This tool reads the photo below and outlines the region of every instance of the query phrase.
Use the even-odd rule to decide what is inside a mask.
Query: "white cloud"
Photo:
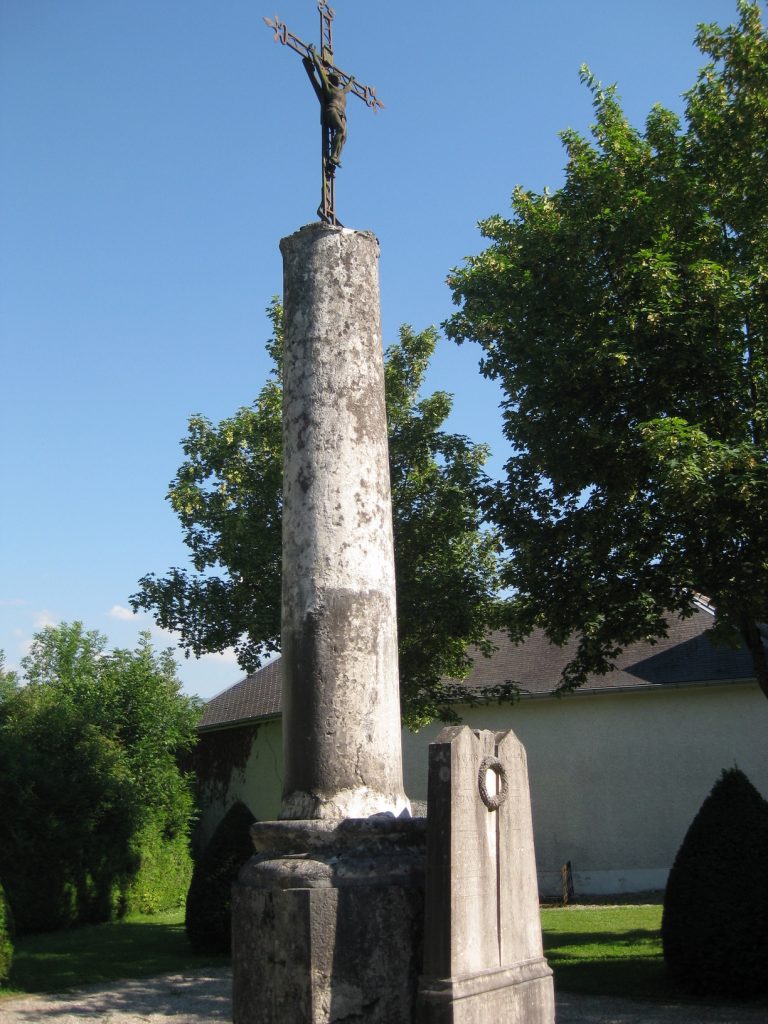
[[[17,598],[12,599],[0,599],[0,607],[20,607],[25,606],[29,604],[29,602],[23,599]]]
[[[138,616],[131,610],[115,603],[108,613],[111,618],[123,621],[133,621]]]
[[[34,624],[35,628],[40,629],[51,626],[55,626],[59,624],[59,620],[53,617],[52,613],[49,611],[44,609],[34,613]]]
[[[226,665],[238,665],[237,658],[234,648],[229,648],[222,652],[218,653],[210,653],[202,655],[198,660],[204,662],[211,662]]]
[[[220,652],[203,653],[199,656],[191,655],[189,659],[184,658],[182,651],[179,650],[180,664],[220,665],[225,666],[238,666],[237,655],[233,647]],[[170,630],[153,624],[148,628],[155,643],[181,647],[182,634],[178,631]]]
[[[149,627],[149,631],[152,637],[158,642],[178,644],[181,639],[181,634],[180,632],[161,627],[152,623]]]

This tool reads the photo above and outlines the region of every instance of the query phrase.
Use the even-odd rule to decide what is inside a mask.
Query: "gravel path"
[[[217,1021],[231,1021],[231,970],[226,967],[87,987],[60,995],[54,994],[5,999],[0,1002],[0,1024],[78,1024],[85,1020],[115,1024],[167,1024],[171,1021],[181,1024],[206,1024]]]
[[[89,987],[59,995],[27,996],[0,1000],[0,1024],[78,1024],[85,1020],[115,1024],[202,1024],[220,1021],[231,1021],[231,974],[227,967]],[[570,994],[564,993],[557,998],[557,1024],[767,1024],[766,1007],[710,1008],[656,1004]]]

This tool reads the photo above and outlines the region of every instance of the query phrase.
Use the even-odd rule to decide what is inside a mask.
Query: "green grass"
[[[0,997],[15,994],[65,990],[82,985],[227,964],[228,957],[201,956],[192,952],[185,936],[182,910],[153,915],[135,915],[123,921],[19,938],[9,986],[0,988]],[[670,987],[665,978],[660,936],[661,905],[629,905],[592,907],[544,908],[541,913],[545,951],[554,972],[556,989],[600,995],[657,1000],[691,1001]]]
[[[645,998],[669,996],[664,969],[660,933],[662,907],[658,905],[645,906],[619,906],[544,908],[541,913],[546,955],[554,971],[556,987],[566,990],[598,994]]]
[[[574,906],[566,908],[543,908],[541,914],[545,953],[553,970],[556,989],[603,996],[656,1000],[682,1004],[726,1005],[723,1001],[694,997],[679,990],[668,981],[664,966],[660,931],[662,905],[626,905],[622,906]],[[768,1008],[768,999],[764,997],[734,1006],[745,1005]]]
[[[12,994],[57,991],[89,984],[227,964],[230,958],[198,955],[191,950],[185,935],[183,909],[152,915],[135,915],[118,922],[76,928],[69,930],[23,937],[17,940],[12,970],[8,985],[0,988],[0,997]]]

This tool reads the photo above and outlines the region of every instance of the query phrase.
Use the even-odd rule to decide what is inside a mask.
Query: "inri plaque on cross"
[[[317,214],[324,223],[340,226],[335,210],[335,174],[340,165],[340,157],[347,136],[346,121],[346,97],[351,92],[376,112],[385,105],[377,98],[375,88],[360,84],[355,78],[338,68],[334,63],[332,29],[332,23],[335,13],[326,0],[319,0],[317,5],[320,16],[321,49],[319,55],[313,44],[308,44],[289,31],[286,25],[276,16],[272,19],[265,17],[264,22],[275,31],[275,40],[289,47],[302,56],[302,61],[321,105],[322,143],[322,199]]]

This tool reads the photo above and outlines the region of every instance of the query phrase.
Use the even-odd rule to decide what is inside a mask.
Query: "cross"
[[[332,32],[332,23],[335,13],[326,0],[319,0],[321,50],[319,56],[313,45],[308,45],[288,30],[287,26],[276,16],[272,19],[265,17],[264,22],[275,31],[274,40],[289,47],[302,56],[304,65],[321,105],[322,141],[322,200],[317,212],[321,220],[329,224],[341,226],[335,214],[335,172],[340,165],[339,158],[346,136],[346,95],[351,92],[376,112],[385,105],[377,98],[375,89],[361,84],[334,64]]]

